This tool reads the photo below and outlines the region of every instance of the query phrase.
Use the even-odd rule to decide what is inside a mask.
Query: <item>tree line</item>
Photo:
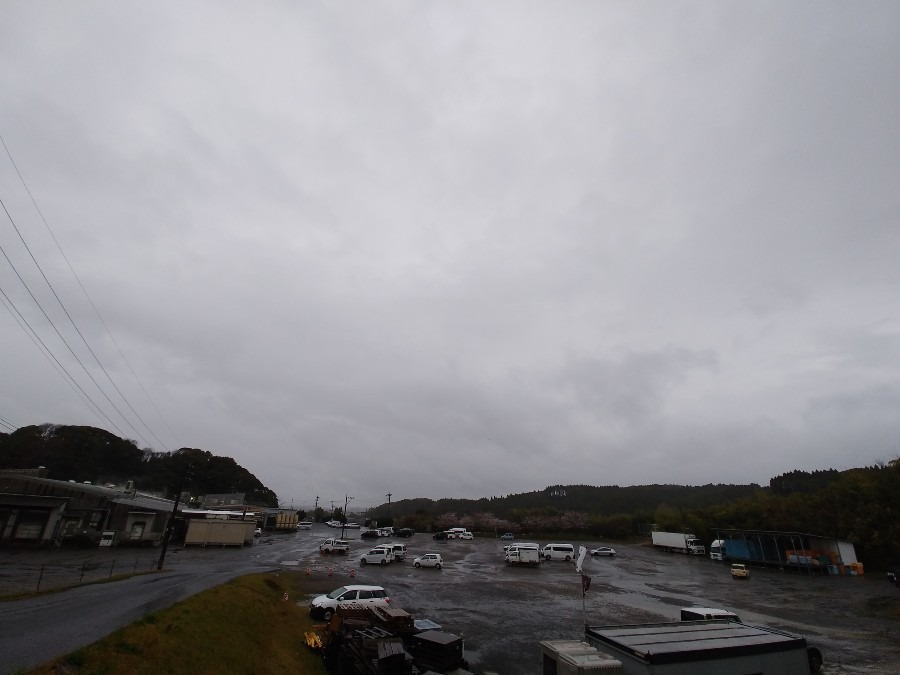
[[[900,457],[884,464],[841,471],[792,471],[770,479],[768,486],[711,484],[700,486],[660,485],[628,486],[553,485],[538,491],[472,500],[456,499],[407,499],[370,509],[366,517],[385,525],[393,524],[421,531],[461,526],[484,532],[557,533],[582,538],[626,540],[649,532],[651,525],[661,530],[691,531],[708,544],[717,528],[797,532],[850,541],[855,545],[860,560],[876,570],[900,562]],[[44,424],[19,428],[10,434],[0,433],[0,469],[33,469],[44,465],[49,478],[121,485],[130,480],[138,490],[173,497],[179,489],[196,495],[243,492],[248,504],[278,507],[277,495],[232,459],[194,448],[182,448],[173,452],[156,452],[94,427]],[[322,519],[326,513],[320,509],[313,516]]]
[[[134,441],[122,439],[110,432],[92,427],[43,424],[23,427],[11,433],[0,433],[0,469],[34,469],[42,466],[46,468],[48,479],[124,486],[128,480],[140,491],[159,494],[171,498],[179,491],[189,491],[193,496],[228,493],[244,493],[247,504],[278,507],[277,495],[232,458],[217,456],[201,449],[185,448],[170,452],[156,452],[149,449],[140,449]]]
[[[520,534],[563,534],[581,538],[625,540],[648,534],[651,527],[665,531],[689,531],[709,544],[717,530],[734,529],[797,532],[853,542],[859,559],[876,571],[900,562],[900,457],[884,464],[841,471],[793,471],[771,479],[768,487],[756,485],[716,485],[696,486],[656,485],[627,487],[549,486],[541,491],[475,500],[422,499],[404,500],[374,508],[369,515],[380,522],[390,522],[422,531],[459,526],[485,532],[511,531]]]

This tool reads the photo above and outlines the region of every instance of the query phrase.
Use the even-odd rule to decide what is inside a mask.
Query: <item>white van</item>
[[[386,549],[390,551],[392,557],[392,561],[397,562],[401,562],[405,559],[407,552],[406,545],[399,543],[389,543],[387,544],[380,544],[378,548]]]
[[[556,543],[546,544],[541,554],[545,560],[559,559],[560,560],[571,561],[575,556],[574,548],[572,544]]]
[[[467,528],[451,528],[446,530],[447,538],[450,539],[462,538],[462,535],[467,533]]]

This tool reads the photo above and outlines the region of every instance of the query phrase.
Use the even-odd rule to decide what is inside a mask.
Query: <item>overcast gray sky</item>
[[[761,483],[787,470],[862,467],[900,454],[900,2],[188,2],[4,2],[0,34],[0,133],[25,183],[0,147],[0,246],[2,376],[0,418],[18,426],[48,422],[98,426],[161,451],[193,446],[236,459],[289,504],[353,500],[355,509],[409,497],[480,497],[536,490],[552,484]],[[30,339],[10,301],[109,420],[93,409]],[[40,275],[19,233],[108,374],[98,366]],[[84,365],[80,367],[18,279],[20,274]],[[67,266],[67,257],[132,368],[122,358]],[[64,259],[29,198],[26,184],[59,243]]]

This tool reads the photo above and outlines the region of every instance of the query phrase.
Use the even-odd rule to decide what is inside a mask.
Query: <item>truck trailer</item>
[[[652,534],[652,541],[654,546],[670,552],[678,552],[696,555],[705,555],[705,548],[693,534],[685,533],[653,531]]]

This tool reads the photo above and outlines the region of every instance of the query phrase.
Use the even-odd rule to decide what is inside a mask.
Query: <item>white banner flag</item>
[[[582,571],[582,567],[587,551],[586,547],[580,544],[579,549],[579,554],[576,563],[576,571],[581,574]]]

